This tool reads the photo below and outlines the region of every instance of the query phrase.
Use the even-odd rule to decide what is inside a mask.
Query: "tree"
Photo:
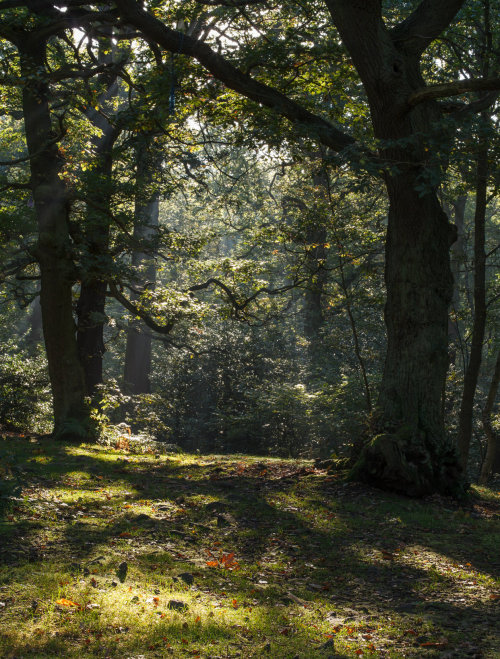
[[[54,434],[59,437],[87,437],[90,430],[88,412],[85,402],[85,386],[83,372],[79,359],[75,335],[75,325],[72,313],[72,288],[75,281],[75,271],[70,249],[69,222],[69,198],[67,188],[60,175],[63,163],[57,144],[61,136],[54,133],[50,107],[50,94],[47,83],[46,56],[47,37],[39,33],[34,34],[26,32],[11,37],[19,50],[21,77],[24,82],[22,97],[27,147],[30,156],[31,186],[39,230],[37,247],[35,252],[40,269],[41,283],[40,299],[45,346],[48,360],[54,410]]]
[[[154,180],[155,175],[162,163],[153,134],[139,136],[136,146],[136,189],[134,215],[134,238],[138,246],[143,245],[143,248],[137,247],[132,253],[132,267],[137,271],[135,289],[140,292],[154,291],[156,276],[156,265],[154,259],[154,244],[158,233],[159,193]],[[123,380],[125,390],[132,394],[150,393],[151,347],[151,337],[149,332],[145,332],[137,320],[131,320],[128,327]],[[133,295],[131,299],[135,302],[139,295]]]
[[[487,311],[486,304],[486,264],[485,241],[485,223],[486,219],[488,174],[488,148],[486,138],[481,137],[477,155],[477,177],[474,222],[474,313],[471,346],[471,351],[465,374],[460,413],[457,443],[460,458],[463,469],[467,468],[470,443],[472,434],[473,414],[473,409],[477,383],[481,364]]]
[[[499,440],[498,433],[493,426],[491,418],[500,382],[500,350],[498,352],[493,376],[491,380],[486,403],[483,409],[482,418],[484,431],[487,438],[487,449],[485,458],[482,467],[479,482],[483,485],[487,483],[493,471],[499,471],[500,467],[500,459]]]
[[[81,265],[80,289],[77,306],[77,343],[79,356],[84,373],[87,396],[94,397],[97,386],[103,383],[103,357],[105,350],[103,334],[107,284],[110,263],[109,250],[111,219],[113,149],[122,129],[117,123],[113,105],[120,98],[120,90],[117,78],[118,71],[124,63],[124,53],[119,51],[113,42],[113,30],[105,25],[99,34],[96,64],[106,70],[96,78],[95,102],[90,101],[85,110],[86,117],[99,134],[92,137],[93,162],[84,187],[87,207],[80,238],[80,247],[85,256]]]

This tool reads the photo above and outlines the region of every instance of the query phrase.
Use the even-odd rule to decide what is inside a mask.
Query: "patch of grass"
[[[324,658],[329,657],[500,657],[497,626],[500,601],[498,549],[500,542],[500,494],[478,487],[465,507],[437,496],[420,502],[349,483],[312,467],[311,463],[243,456],[204,456],[133,454],[101,446],[12,438],[3,444],[21,487],[4,498],[0,521],[0,656],[5,657],[204,657]]]

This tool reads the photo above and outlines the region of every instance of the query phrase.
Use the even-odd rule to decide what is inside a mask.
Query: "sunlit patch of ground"
[[[92,445],[75,446],[11,437],[0,446],[5,462],[1,472],[7,485],[0,507],[0,657],[11,657],[212,657],[324,658],[329,657],[500,657],[500,494],[493,489],[476,489],[469,501],[461,505],[438,497],[417,501],[342,482],[341,476],[314,469],[312,463],[243,456],[139,455]]]

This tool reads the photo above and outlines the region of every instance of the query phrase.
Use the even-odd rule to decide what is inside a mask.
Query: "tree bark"
[[[38,294],[33,301],[32,306],[29,323],[29,329],[27,337],[27,343],[32,348],[38,344],[39,342],[43,340],[42,313],[40,302],[40,297]]]
[[[306,236],[306,244],[308,248],[306,255],[306,268],[308,272],[309,280],[304,293],[304,333],[310,344],[311,354],[317,353],[320,342],[320,331],[324,322],[323,306],[324,290],[327,279],[327,272],[323,266],[326,258],[326,251],[324,246],[326,242],[326,227],[319,224],[307,227]]]
[[[32,191],[39,232],[36,251],[41,275],[41,287],[40,302],[42,310],[43,332],[53,399],[54,421],[54,435],[58,438],[85,439],[91,429],[88,410],[85,401],[85,390],[83,374],[78,357],[72,308],[72,288],[75,281],[75,270],[73,261],[68,218],[69,210],[68,191],[60,175],[63,162],[56,143],[57,139],[52,127],[49,103],[49,91],[45,80],[45,44],[41,39],[25,39],[20,46],[21,73],[25,82],[23,87],[22,98],[26,137],[30,162]]]
[[[153,135],[148,135],[138,142],[137,150],[136,195],[134,217],[134,241],[150,248],[146,250],[135,249],[132,256],[132,266],[136,273],[135,289],[154,290],[156,278],[156,264],[152,252],[158,228],[159,210],[159,195],[154,182],[155,174],[160,164],[159,154],[155,150]],[[148,331],[144,331],[144,325],[136,320],[131,320],[128,327],[124,371],[124,390],[130,394],[150,393],[151,349],[151,338]],[[132,300],[137,300],[138,296],[134,293]]]
[[[485,221],[487,202],[488,157],[488,147],[484,138],[480,145],[477,162],[476,203],[474,221],[474,315],[471,346],[469,361],[466,369],[460,411],[457,444],[461,464],[464,470],[467,468],[469,450],[472,433],[474,401],[481,363],[486,321],[486,286]]]
[[[479,481],[480,485],[485,485],[488,481],[494,471],[500,474],[500,437],[493,427],[491,421],[491,416],[500,383],[500,350],[498,351],[495,369],[493,377],[491,381],[486,403],[483,410],[482,419],[484,431],[487,438],[487,448],[486,455],[481,470]]]

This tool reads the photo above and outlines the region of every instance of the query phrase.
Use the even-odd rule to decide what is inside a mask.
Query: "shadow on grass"
[[[227,459],[213,465],[199,464],[179,465],[175,459],[153,463],[132,456],[129,463],[121,459],[117,463],[99,449],[86,448],[82,456],[76,446],[47,444],[43,455],[30,455],[29,445],[25,446],[23,470],[24,486],[29,489],[30,481],[46,490],[70,486],[78,476],[78,489],[95,497],[65,508],[64,527],[48,551],[67,552],[67,561],[87,559],[109,546],[125,556],[133,550],[135,563],[148,562],[152,553],[171,557],[174,569],[176,559],[192,564],[207,579],[220,572],[207,569],[207,549],[216,555],[219,547],[234,553],[242,566],[257,565],[252,573],[243,577],[238,572],[222,573],[242,598],[255,599],[264,607],[269,596],[284,603],[295,597],[312,607],[318,605],[339,611],[354,605],[353,620],[369,620],[371,616],[416,616],[452,634],[464,633],[480,636],[480,623],[491,619],[493,606],[486,602],[443,601],[443,596],[455,586],[454,579],[428,565],[420,566],[398,563],[394,551],[416,545],[440,553],[458,564],[466,561],[472,567],[498,578],[498,565],[489,563],[486,553],[478,554],[478,522],[461,516],[458,528],[467,531],[457,543],[457,525],[449,524],[458,511],[443,511],[431,504],[424,504],[367,488],[293,475],[271,481],[257,469],[227,469]],[[44,562],[48,545],[38,540],[45,527],[39,521],[33,520],[21,523],[23,545],[37,549],[24,559]],[[155,501],[156,509],[149,514],[132,512],[135,505],[144,507],[144,501]],[[145,631],[144,645],[156,645],[158,633]],[[224,628],[213,627],[218,640],[226,638]],[[38,652],[51,652],[51,640],[46,647],[37,644]],[[267,581],[266,588],[256,590],[259,581]],[[138,650],[135,641],[123,651]],[[28,656],[31,650],[27,645],[20,656]],[[487,524],[482,520],[481,533],[487,533]],[[82,473],[90,476],[87,483],[81,480]],[[111,512],[104,512],[103,505],[108,505]],[[126,499],[128,508],[117,499]]]

